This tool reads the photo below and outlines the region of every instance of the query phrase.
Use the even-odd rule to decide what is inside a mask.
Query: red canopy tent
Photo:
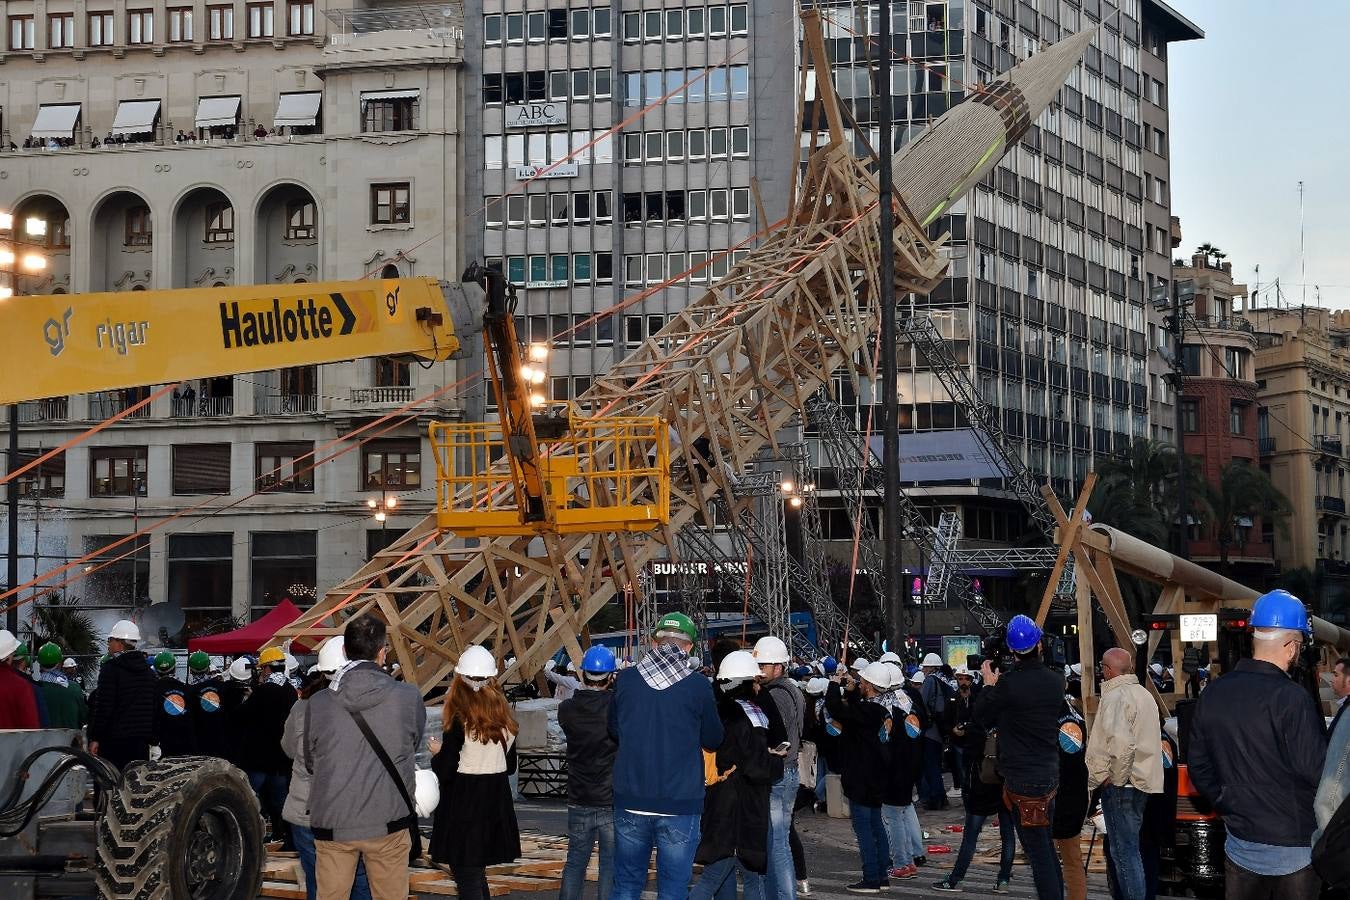
[[[192,651],[200,650],[212,654],[228,654],[255,653],[282,628],[299,618],[302,612],[289,598],[285,600],[254,622],[233,631],[190,639],[187,648]]]

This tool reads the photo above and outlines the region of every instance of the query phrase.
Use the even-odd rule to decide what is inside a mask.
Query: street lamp
[[[367,500],[367,507],[373,511],[373,519],[381,525],[381,536],[382,548],[388,544],[387,537],[387,522],[389,513],[396,509],[398,505],[398,497],[387,495],[382,489],[381,497],[377,499],[372,497]]]
[[[40,272],[46,268],[47,260],[39,251],[43,247],[32,239],[43,239],[47,232],[47,222],[34,216],[25,219],[22,238],[16,231],[13,213],[0,210],[0,272],[6,276],[4,284],[0,284],[0,300],[8,299],[20,293],[18,279],[25,272]],[[14,475],[19,466],[19,404],[12,404],[9,409],[9,423],[7,469],[9,476],[7,487],[7,588],[12,591],[17,587],[19,560],[18,537],[19,486]],[[18,633],[19,619],[17,606],[11,603],[6,614],[6,626],[13,633]],[[25,251],[21,259],[18,255],[21,249]]]

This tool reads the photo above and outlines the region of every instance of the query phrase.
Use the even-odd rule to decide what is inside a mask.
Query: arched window
[[[397,266],[393,264],[386,264],[381,271],[381,277],[388,279],[395,279],[400,277],[400,272]]]

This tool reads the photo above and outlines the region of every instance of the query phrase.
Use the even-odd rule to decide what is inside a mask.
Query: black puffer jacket
[[[608,717],[613,695],[609,690],[581,689],[558,707],[558,720],[567,741],[568,773],[568,802],[573,805],[588,807],[611,807],[613,802],[612,784],[614,760],[618,745],[608,732]]]
[[[158,705],[156,711],[155,741],[160,747],[164,757],[193,755],[198,752],[195,732],[191,690],[177,678],[171,675],[159,677],[157,681],[158,692]]]
[[[1187,761],[1190,780],[1216,806],[1229,832],[1246,841],[1279,846],[1309,846],[1316,825],[1313,807],[1328,746],[1323,721],[1310,696],[1274,664],[1243,658],[1232,672],[1211,683],[1199,697],[1191,724]]]
[[[98,697],[88,729],[88,740],[95,742],[149,742],[154,736],[155,716],[159,694],[156,679],[143,652],[132,650],[118,653],[100,668],[97,691]]]
[[[751,871],[761,874],[766,871],[771,786],[783,776],[783,759],[768,753],[768,717],[756,701],[745,699],[749,692],[737,691],[735,695],[744,701],[719,693],[717,708],[724,730],[724,738],[715,755],[718,774],[732,773],[724,779],[707,787],[701,823],[701,836],[695,860],[705,865],[734,856]],[[767,704],[773,701],[760,695]]]
[[[873,808],[881,806],[890,775],[890,755],[880,736],[889,718],[888,709],[851,691],[846,699],[838,683],[831,682],[826,695],[826,712],[840,725],[839,754],[841,786],[846,797],[850,802]]]
[[[239,712],[246,725],[245,738],[240,746],[240,755],[246,771],[282,775],[291,771],[291,761],[282,750],[281,743],[285,723],[298,698],[295,689],[289,684],[277,684],[265,681],[254,689]]]
[[[1065,682],[1062,676],[1046,668],[1038,658],[1020,660],[1012,671],[1002,674],[997,683],[983,688],[976,700],[975,719],[985,729],[998,728],[998,767],[1009,789],[1016,793],[1025,793],[1032,788],[1056,789],[1059,781],[1058,729],[1065,691]]]

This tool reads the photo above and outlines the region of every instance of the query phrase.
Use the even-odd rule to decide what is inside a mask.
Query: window
[[[744,4],[739,4],[730,6],[731,35],[742,36],[748,34],[748,6]]]
[[[152,227],[151,214],[149,208],[145,206],[135,206],[127,209],[125,213],[125,245],[131,247],[138,246],[149,247],[152,243]]]
[[[207,204],[205,219],[205,234],[204,239],[206,243],[225,243],[234,241],[234,231],[233,208],[228,202]]]
[[[270,3],[251,3],[246,5],[247,33],[248,38],[271,38],[274,34],[274,6]]]
[[[209,39],[214,40],[232,40],[234,36],[233,19],[234,8],[230,5],[213,5],[206,8],[209,24]]]
[[[546,32],[546,12],[533,12],[526,15],[526,37],[528,41],[533,42],[544,41]]]
[[[1202,375],[1201,368],[1201,347],[1197,345],[1184,345],[1182,348],[1182,366],[1185,374],[1191,376],[1198,376]]]
[[[146,496],[147,450],[145,446],[126,447],[99,447],[90,449],[90,497],[117,497]]]
[[[311,605],[317,598],[317,572],[316,531],[289,531],[285,532],[251,532],[251,613],[255,618],[274,607],[284,599],[289,599],[301,607]]]
[[[152,10],[128,10],[126,14],[128,25],[128,43],[133,45],[154,43],[154,18]]]
[[[88,18],[88,44],[93,47],[110,46],[114,43],[113,20],[113,12],[90,12]]]
[[[749,155],[749,130],[748,126],[741,126],[730,128],[731,142],[731,151],[733,157],[747,158]]]
[[[502,16],[499,14],[484,15],[484,43],[488,45],[495,45],[502,43]]]
[[[522,13],[510,13],[505,15],[506,35],[506,42],[518,44],[523,42],[524,36],[524,17]]]
[[[367,443],[363,448],[362,484],[357,487],[366,490],[417,488],[421,486],[420,455],[420,441],[414,440],[377,440]]]
[[[1159,129],[1152,128],[1152,148],[1155,153],[1160,156],[1166,156],[1166,133]]]
[[[34,17],[30,16],[9,16],[10,33],[9,50],[32,50],[35,45],[35,32]]]
[[[1244,423],[1246,404],[1234,401],[1230,405],[1230,419],[1229,423],[1230,433],[1234,435],[1243,435],[1245,432]]]
[[[91,555],[90,562],[94,570],[87,576],[85,589],[95,596],[108,597],[132,597],[134,603],[148,602],[150,566],[150,539],[147,534],[131,540],[127,534],[84,535],[83,546],[84,552]]]
[[[168,40],[172,42],[189,42],[193,40],[193,10],[189,7],[179,7],[166,10],[168,17]]]
[[[176,445],[172,447],[172,489],[174,495],[222,495],[230,493],[230,473],[231,443],[193,444]]]
[[[20,497],[29,498],[64,498],[64,487],[66,460],[64,454],[60,454],[19,475],[16,480]],[[20,466],[28,465],[38,459],[45,452],[37,450],[20,450],[17,459]]]
[[[376,96],[362,99],[363,113],[363,132],[386,132],[415,130],[419,105],[419,96],[415,92],[410,96]]]
[[[611,199],[611,192],[607,190],[602,191],[596,191],[594,194],[594,220],[596,224],[607,224],[612,222]]]
[[[316,205],[311,201],[290,201],[287,205],[287,222],[285,234],[285,240],[313,240],[317,237],[316,220]]]
[[[314,35],[314,0],[289,0],[288,5],[288,35]]]
[[[314,487],[313,442],[276,442],[272,443],[258,443],[255,448],[255,466],[256,490],[260,492],[313,493]]]
[[[74,30],[74,13],[62,13],[48,16],[48,47],[52,49],[65,48],[70,48],[74,46],[75,39]]]
[[[567,40],[568,34],[568,9],[552,9],[547,11],[546,27],[548,40],[553,41]]]
[[[233,617],[232,602],[233,567],[232,556],[233,533],[197,534],[170,534],[167,539],[167,595],[170,602],[179,604],[185,613],[185,627],[192,633],[204,633],[204,627]]]
[[[1181,400],[1182,426],[1184,433],[1197,433],[1200,429],[1198,401],[1192,400]]]
[[[406,387],[411,385],[411,364],[388,357],[381,357],[374,360],[374,372],[373,381],[375,387]]]
[[[409,224],[411,219],[410,183],[395,183],[375,184],[371,186],[371,224]]]

